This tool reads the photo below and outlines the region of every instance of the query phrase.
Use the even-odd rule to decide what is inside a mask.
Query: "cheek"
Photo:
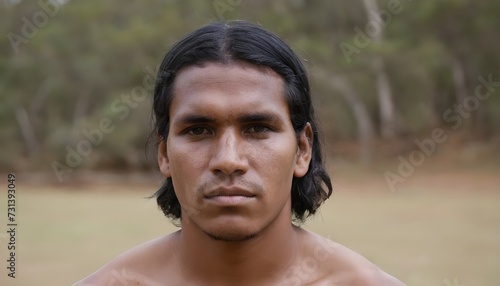
[[[259,172],[263,179],[263,182],[269,186],[265,186],[274,190],[282,190],[285,194],[290,191],[296,157],[296,150],[295,145],[290,144],[295,141],[285,140],[281,140],[267,146],[259,150],[255,164],[255,169]]]
[[[167,151],[169,158],[171,174],[176,194],[179,198],[184,196],[187,191],[195,189],[202,176],[203,170],[206,169],[206,156],[201,148],[188,148],[188,144],[183,144],[179,142],[171,142],[170,146],[175,146],[177,147],[167,148]]]
[[[207,151],[205,146],[198,144],[191,144],[187,143],[182,140],[177,140],[173,139],[175,140],[168,141],[167,149],[167,153],[170,161],[171,169],[176,172],[184,172],[188,171],[188,175],[190,173],[189,170],[194,170],[198,168],[205,163],[207,156]]]

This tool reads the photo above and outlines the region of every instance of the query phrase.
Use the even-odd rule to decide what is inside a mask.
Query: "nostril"
[[[244,154],[244,146],[238,136],[240,136],[237,129],[229,128],[220,133],[220,136],[211,153],[210,167],[213,172],[221,172],[227,175],[234,174],[240,174],[246,172],[247,166],[247,161]]]
[[[228,154],[228,152],[223,152],[226,154],[216,154],[212,159],[210,164],[210,168],[215,172],[221,172],[228,175],[233,174],[240,174],[245,172],[247,168],[247,164],[246,159],[238,154],[239,153],[233,152],[232,154]]]

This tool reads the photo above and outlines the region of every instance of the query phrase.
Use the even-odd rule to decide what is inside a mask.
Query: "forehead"
[[[211,115],[223,115],[260,110],[277,113],[288,119],[289,113],[284,91],[284,82],[281,76],[269,68],[238,62],[229,64],[208,63],[202,66],[190,66],[180,71],[175,80],[173,90],[173,98],[169,112],[172,119],[178,114],[204,112],[217,112]]]

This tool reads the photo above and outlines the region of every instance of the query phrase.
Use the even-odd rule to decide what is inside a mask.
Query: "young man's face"
[[[245,240],[258,234],[274,223],[285,220],[290,224],[291,214],[291,186],[293,177],[303,177],[308,170],[311,154],[312,131],[309,123],[297,140],[292,124],[284,92],[283,79],[270,69],[242,63],[235,63],[227,65],[211,63],[201,66],[193,66],[182,70],[176,77],[173,92],[173,100],[169,110],[170,116],[170,128],[167,139],[159,144],[159,166],[165,177],[171,177],[176,195],[182,207],[182,228],[193,227],[202,231],[213,238],[230,241]]]

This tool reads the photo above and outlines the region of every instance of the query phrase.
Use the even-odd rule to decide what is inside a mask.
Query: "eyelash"
[[[209,128],[202,126],[195,126],[190,128],[188,128],[184,133],[192,136],[200,136],[209,135],[213,133]],[[269,132],[273,130],[272,128],[266,125],[262,124],[255,124],[246,129],[246,133],[248,130],[252,129],[255,131],[248,132],[251,133],[261,134]],[[202,131],[202,133],[198,134],[193,133],[194,130],[198,131]],[[257,131],[255,130],[257,128],[262,128],[265,130]]]
[[[209,131],[210,133],[210,130],[208,128],[200,126],[194,126],[196,127],[192,127],[188,129],[187,129],[185,133],[190,135],[193,136],[198,136],[207,135],[204,131]],[[193,134],[193,131],[199,129],[197,130],[202,129],[203,129],[203,132],[202,134]]]
[[[273,130],[268,126],[261,124],[256,124],[258,125],[254,125],[247,129],[248,131],[248,129],[252,129],[253,128],[255,130],[256,127],[263,128],[265,129],[263,131],[253,131],[256,133],[263,133],[268,132]]]

